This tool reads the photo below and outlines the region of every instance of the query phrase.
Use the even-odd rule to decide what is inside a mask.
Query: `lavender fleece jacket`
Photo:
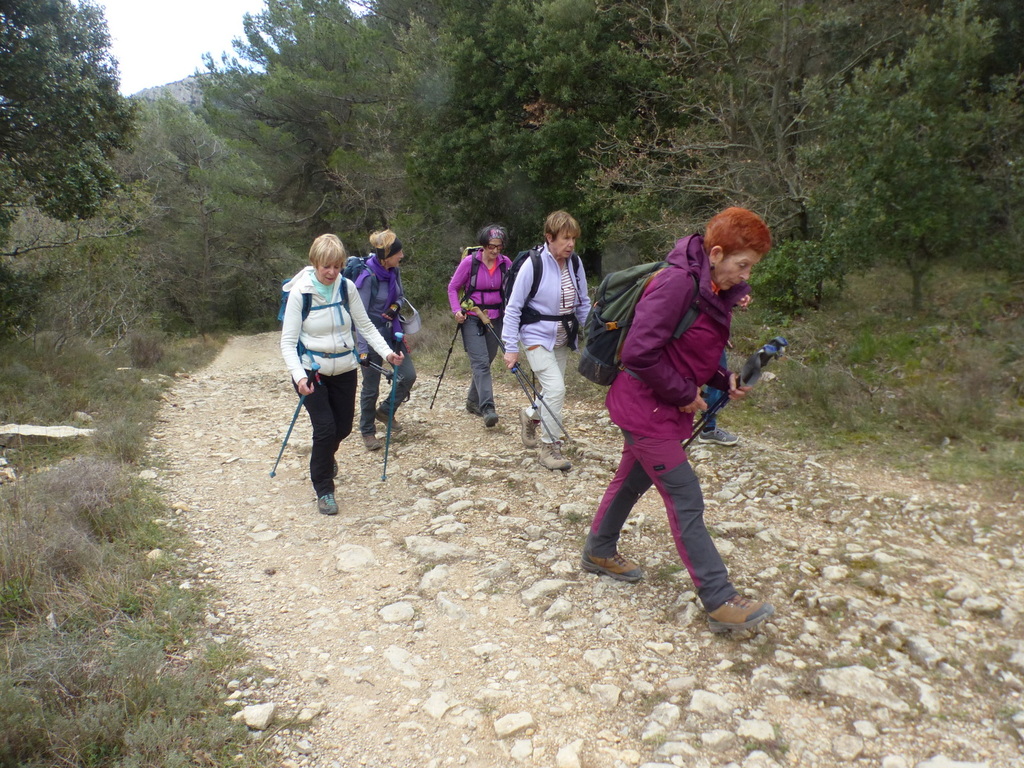
[[[521,341],[524,347],[539,345],[549,350],[554,348],[559,323],[552,321],[542,321],[520,326],[521,315],[533,278],[532,259],[527,259],[521,267],[507,302],[502,333],[503,344],[509,352],[518,351],[518,342]],[[530,305],[542,314],[555,315],[560,313],[559,304],[561,297],[561,274],[559,266],[545,243],[541,251],[542,273],[537,293]],[[590,301],[584,269],[581,260],[574,274],[574,283],[577,293],[577,302],[574,312],[582,329],[590,309]],[[572,270],[573,259],[568,262]]]
[[[679,240],[666,259],[671,266],[657,274],[640,300],[622,352],[622,363],[629,370],[617,376],[605,399],[612,420],[621,428],[636,435],[662,439],[688,439],[692,431],[693,415],[677,410],[693,401],[704,383],[728,392],[729,371],[719,367],[721,355],[729,338],[732,309],[751,289],[744,283],[716,295],[712,288],[709,261],[704,249],[702,236],[694,235]],[[694,282],[691,275],[698,275],[700,311],[692,326],[678,339],[671,338],[682,317],[693,302]]]

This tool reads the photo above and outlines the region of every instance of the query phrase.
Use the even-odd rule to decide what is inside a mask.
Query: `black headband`
[[[402,242],[397,238],[386,248],[377,249],[381,259],[386,259],[403,250]],[[386,250],[386,255],[384,255]]]

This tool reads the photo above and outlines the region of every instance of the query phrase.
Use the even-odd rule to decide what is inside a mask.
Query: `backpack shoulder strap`
[[[694,297],[690,306],[684,314],[673,335],[673,338],[678,339],[693,324],[700,312],[700,306],[699,283],[696,275],[691,274],[694,284]]]
[[[541,256],[541,246],[538,246],[531,250],[530,257],[533,269],[531,287],[525,303],[529,303],[535,297],[538,290],[543,268]]]
[[[302,293],[302,308],[301,317],[303,321],[307,319],[310,313],[312,304],[312,295],[309,293]]]
[[[472,259],[475,264],[471,263],[470,268],[470,278],[468,286],[464,295],[468,297],[476,290],[476,286],[478,274],[483,265],[482,259],[477,258],[478,251],[475,249],[468,254],[468,258]]]

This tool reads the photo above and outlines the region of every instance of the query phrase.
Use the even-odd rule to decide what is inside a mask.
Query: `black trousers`
[[[352,432],[358,376],[356,369],[336,376],[320,376],[319,383],[314,382],[313,394],[306,396],[304,404],[309,415],[313,431],[313,439],[310,463],[310,478],[318,498],[334,492],[333,466],[336,453],[342,440]],[[306,371],[310,381],[314,381],[312,372]]]

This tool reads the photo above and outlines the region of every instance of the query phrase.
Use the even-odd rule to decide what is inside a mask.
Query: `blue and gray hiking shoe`
[[[318,505],[318,511],[322,514],[332,516],[338,514],[339,509],[333,493],[329,493],[318,498],[317,507]]]
[[[700,432],[698,439],[700,443],[708,443],[726,446],[731,446],[736,444],[740,441],[737,436],[717,426],[714,429]]]

